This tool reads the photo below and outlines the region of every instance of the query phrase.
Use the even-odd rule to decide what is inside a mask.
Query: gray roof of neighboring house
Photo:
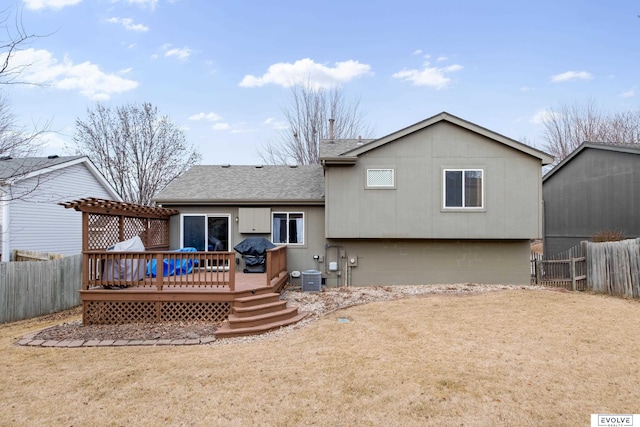
[[[339,139],[331,141],[329,140],[324,140],[320,142],[320,147],[319,158],[325,158],[338,157],[344,153],[368,143],[374,141],[374,139]]]
[[[616,143],[591,142],[585,141],[572,152],[543,176],[543,182],[552,176],[583,151],[590,148],[592,149],[618,152],[632,154],[640,154],[640,144]]]
[[[322,165],[277,166],[269,165],[265,166],[229,165],[200,165],[195,166],[171,183],[154,198],[157,203],[172,204],[227,204],[286,203],[324,203],[324,174]]]
[[[84,156],[61,156],[39,157],[30,157],[14,158],[7,156],[3,157],[0,157],[0,180],[6,180],[14,178],[19,178],[24,175],[78,159]]]

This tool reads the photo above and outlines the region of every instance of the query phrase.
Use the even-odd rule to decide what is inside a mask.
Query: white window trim
[[[443,170],[442,175],[442,209],[448,211],[485,211],[485,170],[482,168],[448,168]],[[462,172],[463,179],[462,190],[462,201],[464,204],[465,196],[464,176],[466,171],[480,171],[482,174],[481,201],[481,206],[477,207],[456,206],[452,207],[446,206],[446,172]]]
[[[305,213],[300,211],[271,211],[271,242],[276,245],[297,246],[304,246],[306,242],[306,224]],[[293,243],[289,243],[290,239],[289,232],[289,228],[287,227],[287,243],[278,243],[274,242],[273,218],[277,214],[287,214],[287,226],[290,219],[290,215],[295,215],[297,214],[302,215],[303,224],[302,237],[303,242]]]
[[[370,189],[396,189],[395,174],[395,168],[366,168],[365,184],[365,188]],[[391,171],[392,183],[389,185],[369,185],[369,171]]]

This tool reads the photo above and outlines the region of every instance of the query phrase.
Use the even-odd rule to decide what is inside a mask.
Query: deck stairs
[[[280,299],[280,293],[265,293],[236,299],[233,304],[232,310],[227,322],[222,325],[215,333],[216,338],[224,338],[259,334],[298,322],[308,315],[308,313],[299,313],[297,307],[287,307],[287,302]]]

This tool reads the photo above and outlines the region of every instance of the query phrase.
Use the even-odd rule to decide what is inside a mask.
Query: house
[[[222,240],[227,250],[248,236],[264,236],[277,245],[286,245],[289,272],[319,270],[325,284],[330,286],[351,285],[429,284],[471,282],[494,283],[529,283],[529,241],[542,236],[542,166],[552,163],[553,157],[533,148],[447,113],[442,113],[383,137],[370,141],[323,141],[320,151],[321,165],[291,166],[196,166],[165,188],[155,199],[158,204],[181,211],[172,221],[171,247],[193,246],[206,250],[209,235]]]
[[[16,158],[6,157],[0,158],[0,234],[2,261],[10,261],[12,250],[19,249],[70,255],[82,253],[82,234],[81,213],[61,208],[58,202],[90,195],[117,200],[122,199],[86,156],[60,156]]]
[[[623,232],[626,237],[640,237],[640,218],[637,213],[640,208],[640,145],[615,145],[585,142],[551,170],[543,176],[544,221],[544,256],[552,256],[578,245],[581,241],[588,240],[598,232],[615,231]]]

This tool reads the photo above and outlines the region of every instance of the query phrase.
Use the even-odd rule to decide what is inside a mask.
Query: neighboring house
[[[607,231],[621,231],[628,237],[640,237],[640,147],[636,145],[615,145],[585,142],[543,177],[544,223],[544,256],[552,256],[578,245],[581,241],[588,240],[598,232]]]
[[[90,196],[121,201],[120,197],[86,156],[51,156],[22,158],[0,157],[0,223],[1,261],[10,261],[12,250],[19,249],[70,255],[82,253],[82,232],[81,213],[62,207],[57,203]]]
[[[376,285],[478,282],[483,283],[529,283],[529,242],[542,234],[542,203],[541,170],[554,159],[547,154],[447,113],[442,113],[384,137],[371,141],[326,141],[321,144],[321,165],[303,166],[196,166],[172,183],[155,198],[157,203],[180,210],[181,214],[172,221],[171,247],[194,246],[205,249],[208,235],[221,239],[229,250],[245,237],[257,235],[268,237],[273,243],[286,245],[289,270],[320,270],[327,285]]]

